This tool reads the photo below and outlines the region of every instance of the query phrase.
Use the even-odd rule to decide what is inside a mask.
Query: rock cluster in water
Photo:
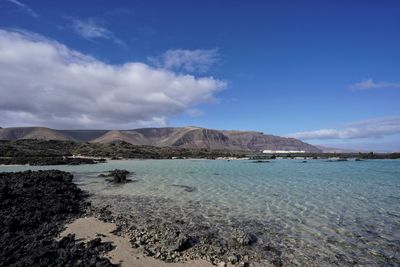
[[[177,184],[173,184],[170,186],[181,188],[186,192],[192,192],[196,191],[196,187],[184,185]]]
[[[73,176],[69,173],[54,170],[50,171],[40,171],[34,172],[30,171],[13,173],[0,173],[0,265],[5,266],[113,266],[110,261],[101,255],[113,248],[110,243],[102,243],[100,239],[91,240],[86,244],[82,242],[78,243],[73,235],[69,235],[58,241],[55,239],[66,223],[83,214],[89,203],[85,201],[86,196],[72,181]]]
[[[111,171],[110,171],[106,174],[100,174],[99,177],[113,177],[113,179],[111,181],[114,183],[125,183],[129,181],[128,179],[127,181],[127,175],[131,174],[130,173],[129,171],[125,170],[116,169]]]

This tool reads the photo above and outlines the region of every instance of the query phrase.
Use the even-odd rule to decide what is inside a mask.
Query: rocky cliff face
[[[223,131],[224,134],[228,136],[233,146],[243,148],[241,149],[256,150],[256,151],[263,150],[303,150],[309,152],[320,152],[319,149],[309,144],[303,142],[297,139],[277,136],[271,135],[266,135],[260,132],[232,131]]]
[[[264,134],[259,132],[243,131],[223,131],[193,127],[181,127],[177,128],[151,128],[122,131],[111,131],[99,138],[93,140],[93,142],[110,143],[118,141],[125,141],[132,144],[143,145],[166,146],[174,147],[191,148],[225,149],[232,150],[245,150],[258,151],[266,149],[271,150],[303,150],[309,152],[321,152],[318,148],[293,138],[288,138]]]
[[[303,150],[309,152],[322,152],[319,148],[293,138],[288,138],[270,135],[266,135],[260,132],[248,131],[224,131],[194,127],[181,127],[147,128],[128,130],[114,130],[110,131],[104,130],[56,130],[40,127],[29,127],[25,128],[8,128],[0,129],[0,139],[12,140],[23,139],[65,140],[84,141],[88,141],[96,143],[104,143],[127,142],[136,145],[149,145],[163,147],[196,148],[239,150],[258,151],[266,149],[271,150]]]

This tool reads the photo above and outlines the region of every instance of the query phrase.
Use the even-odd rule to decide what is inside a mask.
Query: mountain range
[[[197,148],[258,151],[263,150],[303,150],[307,152],[323,152],[320,148],[306,143],[294,138],[289,138],[265,134],[261,132],[252,131],[218,130],[190,126],[188,127],[143,128],[128,130],[59,130],[42,127],[18,127],[0,128],[0,140],[38,139],[43,140],[68,140],[76,142],[113,143],[122,141],[136,145],[148,145],[162,147]]]

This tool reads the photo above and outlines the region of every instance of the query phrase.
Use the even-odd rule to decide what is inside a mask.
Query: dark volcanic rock
[[[113,177],[112,183],[125,183],[129,181],[129,180],[126,179],[127,175],[131,173],[130,172],[126,170],[122,170],[117,169],[110,171],[106,174],[100,174],[99,177]]]
[[[193,246],[196,242],[196,239],[186,234],[181,233],[178,231],[171,231],[171,229],[170,228],[164,236],[165,240],[164,238],[163,244],[167,249],[169,251],[176,251],[181,252],[186,250]]]
[[[15,165],[13,164],[22,165],[41,166],[50,165],[71,165],[92,164],[103,163],[107,160],[103,159],[77,158],[68,157],[60,156],[19,156],[17,157],[0,157],[0,164],[9,165]]]
[[[88,204],[85,200],[85,195],[72,181],[73,176],[69,173],[54,170],[50,171],[40,171],[34,172],[30,171],[14,173],[0,173],[0,265],[5,266],[113,266],[108,260],[101,257],[103,253],[112,249],[111,244],[100,242],[96,240],[86,243],[77,243],[74,236],[70,235],[58,241],[54,239],[62,230],[65,223],[83,214]]]

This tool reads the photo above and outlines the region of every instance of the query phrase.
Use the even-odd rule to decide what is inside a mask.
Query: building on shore
[[[280,154],[297,153],[306,153],[306,151],[302,150],[263,150],[262,153],[267,154]]]

